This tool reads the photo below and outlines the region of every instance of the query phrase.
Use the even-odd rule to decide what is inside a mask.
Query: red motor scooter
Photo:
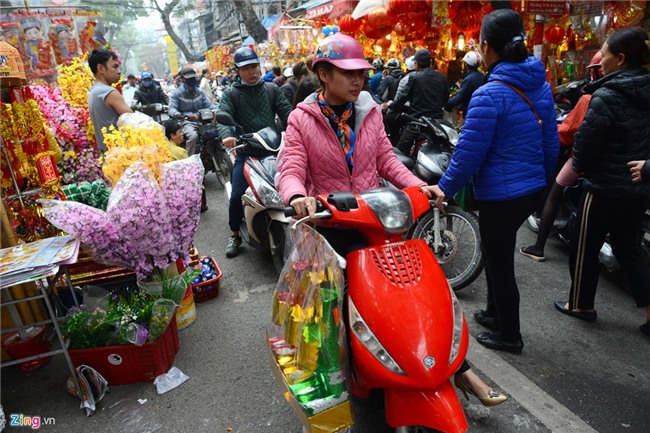
[[[384,389],[386,421],[399,432],[425,432],[429,429],[451,433],[466,432],[468,425],[461,405],[449,379],[458,369],[465,357],[468,345],[467,327],[458,301],[435,257],[423,239],[403,240],[402,235],[407,232],[415,220],[430,209],[429,199],[420,187],[411,187],[403,190],[379,189],[358,194],[342,193],[323,194],[317,197],[319,225],[334,228],[358,229],[366,238],[369,245],[346,256],[348,286],[346,302],[352,373],[350,388],[354,395],[364,398],[374,389]],[[284,211],[289,217],[294,209],[288,208]],[[298,222],[310,220],[307,216]]]

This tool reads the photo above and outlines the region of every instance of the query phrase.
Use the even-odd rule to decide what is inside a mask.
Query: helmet
[[[603,56],[600,49],[592,58],[587,68],[590,72],[591,80],[594,81],[599,79],[603,77],[603,73],[602,71],[601,64]]]
[[[386,67],[392,69],[400,68],[400,64],[399,60],[395,58],[391,58],[386,64]]]
[[[480,65],[481,61],[481,57],[479,53],[475,51],[468,51],[464,56],[462,60],[464,62],[469,66],[472,67],[477,67]]]
[[[234,52],[234,62],[236,67],[239,68],[251,64],[260,64],[259,59],[255,51],[248,47],[243,47]]]
[[[601,50],[600,50],[595,53],[587,67],[588,68],[598,67],[601,66],[603,55]]]
[[[406,68],[408,71],[412,71],[415,70],[415,63],[414,56],[410,56],[412,57],[408,57],[405,61]]]
[[[194,78],[196,77],[196,71],[191,67],[186,66],[181,69],[179,73],[180,76],[187,79]]]
[[[382,59],[378,58],[374,60],[373,59],[372,67],[376,69],[382,68],[384,64]]]
[[[337,67],[346,70],[352,70],[371,69],[373,68],[365,59],[362,47],[354,38],[340,33],[337,33],[322,40],[317,48],[312,65],[313,69],[318,63],[325,62],[332,64]]]

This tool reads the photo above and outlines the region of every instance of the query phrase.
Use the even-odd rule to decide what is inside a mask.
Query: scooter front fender
[[[402,388],[384,389],[385,399],[386,421],[390,426],[395,428],[403,426],[423,426],[447,433],[462,433],[467,431],[468,425],[462,406],[451,383],[447,379],[438,388],[427,390],[418,390]]]

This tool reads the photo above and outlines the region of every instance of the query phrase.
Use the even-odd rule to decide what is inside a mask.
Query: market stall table
[[[2,297],[2,305],[8,307],[15,327],[2,329],[0,333],[4,334],[14,331],[24,338],[26,328],[52,324],[58,339],[60,348],[10,361],[0,363],[0,367],[25,363],[58,354],[64,355],[78,394],[80,389],[75,369],[70,357],[58,322],[62,318],[58,318],[50,299],[50,293],[53,293],[56,282],[64,275],[69,287],[70,280],[67,271],[67,265],[76,262],[79,251],[79,241],[68,236],[63,236],[19,245],[0,250],[0,293]],[[24,325],[15,308],[16,304],[37,300],[44,299],[50,319],[38,322]],[[7,289],[15,285],[36,281],[40,295],[13,300]],[[74,290],[70,287],[75,306],[79,306]]]

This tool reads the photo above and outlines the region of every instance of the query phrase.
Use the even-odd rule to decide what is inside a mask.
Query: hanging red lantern
[[[339,19],[338,24],[340,31],[344,33],[355,33],[359,28],[361,24],[359,20],[356,20],[349,14],[343,16]]]
[[[410,6],[411,0],[389,0],[388,5],[388,11],[389,15],[393,16],[397,16],[407,12]]]
[[[395,33],[399,36],[403,36],[410,32],[410,28],[409,24],[408,24],[402,20],[400,20],[395,24],[394,29]]]
[[[391,47],[392,41],[383,37],[382,37],[376,41],[374,45],[381,47],[384,53],[385,52]]]
[[[388,27],[392,27],[392,22],[391,18],[387,12],[387,8],[383,6],[376,8],[370,12],[367,16],[367,21],[375,27],[377,28]]]
[[[552,45],[557,45],[561,43],[565,35],[565,29],[559,25],[555,25],[548,28],[544,33],[544,37],[547,42]]]

